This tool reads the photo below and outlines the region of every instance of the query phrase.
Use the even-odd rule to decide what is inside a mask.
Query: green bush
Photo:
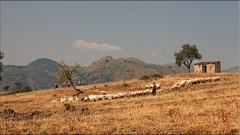
[[[123,86],[127,87],[128,85],[128,83],[123,83]]]
[[[108,87],[108,85],[106,84],[103,86]]]
[[[145,75],[138,79],[142,80],[146,80],[153,79],[163,78],[164,76],[160,74],[155,74],[148,76],[149,75]]]
[[[13,89],[13,91],[8,94],[24,93],[27,92],[31,92],[33,90],[28,86],[23,87],[25,88],[19,89]]]
[[[70,104],[69,103],[65,103],[64,105],[66,109],[66,110],[70,110]]]
[[[150,79],[150,76],[146,75],[143,76],[139,79],[142,80],[146,80]]]
[[[7,86],[3,86],[3,90],[7,91],[10,86],[6,85]]]
[[[70,111],[69,110],[73,111],[77,109],[76,108],[74,105],[70,105],[69,103],[65,103],[64,105],[66,109],[66,110]]]

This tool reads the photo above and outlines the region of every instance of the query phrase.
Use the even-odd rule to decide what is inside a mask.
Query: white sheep
[[[51,103],[58,103],[56,99],[50,99]]]
[[[67,101],[67,99],[65,98],[59,98],[61,103],[63,103]]]
[[[162,93],[164,91],[162,89],[158,89],[157,91],[156,89],[156,93]]]
[[[173,91],[178,89],[178,86],[176,85],[174,85],[168,90]]]
[[[103,95],[106,95],[107,94],[106,91],[101,91],[102,96]]]
[[[74,98],[76,101],[80,101],[81,100],[80,97],[74,96]]]
[[[150,86],[146,85],[146,89],[148,89],[148,87]]]
[[[113,99],[113,96],[109,94],[107,94],[106,96],[105,94],[105,99],[106,99],[110,100]]]
[[[88,96],[85,96],[82,101],[87,102],[85,101],[89,101],[89,100]]]
[[[72,102],[74,99],[74,98],[75,97],[71,96],[66,98],[68,98],[68,101]]]
[[[159,83],[157,84],[156,85],[157,89],[161,89],[161,84]]]

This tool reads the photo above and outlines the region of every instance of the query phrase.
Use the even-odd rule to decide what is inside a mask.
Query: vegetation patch
[[[145,81],[149,80],[153,80],[154,79],[155,80],[161,78],[165,77],[164,76],[160,74],[155,74],[151,75],[145,75],[138,79],[143,80],[147,80]]]

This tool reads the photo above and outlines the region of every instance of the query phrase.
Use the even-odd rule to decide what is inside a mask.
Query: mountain
[[[146,63],[136,58],[130,57],[132,58],[119,58],[115,59],[110,56],[106,56],[94,62],[88,67],[79,67],[80,75],[76,76],[72,79],[76,81],[81,80],[83,84],[89,84],[109,82],[124,80],[136,79],[141,77],[145,75],[159,74],[166,75],[170,74],[187,73],[187,68],[183,65],[180,69],[174,64],[169,64],[159,65]],[[13,82],[16,81],[22,82],[23,86],[30,86],[33,90],[46,89],[53,88],[55,83],[57,82],[56,71],[58,67],[58,63],[49,59],[43,58],[35,61],[29,64],[24,66],[20,66],[8,65],[3,66],[3,70],[2,74],[3,80],[1,84],[2,86],[7,85],[11,85],[10,90],[14,87]],[[192,73],[194,68],[191,68]]]
[[[56,83],[57,79],[55,72],[56,72],[55,69],[58,69],[58,63],[49,59],[43,58],[41,59],[39,59],[25,66],[21,66],[7,65],[3,66],[3,70],[2,74],[3,80],[1,84],[2,84],[2,86],[6,85],[10,85],[11,87],[8,89],[10,90],[12,89],[14,85],[13,82],[20,82],[24,85],[22,86],[29,86],[34,90],[43,89],[47,89],[52,87],[52,85]]]
[[[233,66],[235,67],[230,67],[230,68],[226,70],[222,70],[222,72],[226,72],[233,73],[239,72],[239,66]]]
[[[122,58],[114,59],[114,58],[110,56],[105,56],[107,57],[102,58],[99,60],[94,62],[88,67],[81,71],[80,77],[77,79],[79,79],[88,84],[96,83],[111,82],[123,80],[136,79],[141,77],[145,75],[160,74],[164,75],[171,74],[182,73],[186,73],[187,69],[184,67],[179,68],[174,64],[159,65],[151,64],[146,63],[136,58],[130,57],[132,58]]]

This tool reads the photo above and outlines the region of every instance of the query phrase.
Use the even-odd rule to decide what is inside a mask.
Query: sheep
[[[128,94],[126,93],[118,93],[119,98],[122,98],[126,96]]]
[[[97,101],[99,99],[98,96],[99,95],[90,95],[88,96],[89,100],[93,102],[93,101]]]
[[[74,98],[75,97],[71,96],[66,98],[68,98],[68,101],[72,102],[74,99]]]
[[[220,81],[220,77],[212,77],[212,79],[211,77],[212,81]]]
[[[65,98],[60,98],[60,102],[63,103],[67,101],[67,99]]]
[[[161,89],[157,90],[156,89],[156,93],[162,93],[164,91]]]
[[[181,81],[179,81],[175,83],[173,84],[178,86]]]
[[[85,101],[89,101],[89,97],[87,96],[83,97],[83,100],[81,101],[87,102]]]
[[[148,89],[148,87],[150,86],[146,85],[146,89]]]
[[[136,96],[136,92],[129,92],[128,95],[128,97],[135,97]]]
[[[85,90],[91,90],[89,88],[85,88]]]
[[[192,80],[187,80],[186,83],[186,85],[192,85]]]
[[[55,99],[50,99],[51,103],[58,103],[56,99],[54,100]]]
[[[101,91],[102,96],[103,95],[106,95],[107,94],[106,91]]]
[[[186,82],[185,80],[184,80],[180,82],[178,86],[178,88],[181,88],[185,86]]]
[[[148,86],[150,87],[148,88],[153,88],[153,84],[152,84]]]
[[[210,82],[213,80],[209,77],[205,79],[209,82]]]
[[[74,96],[74,99],[77,101],[81,101],[81,98],[76,96]]]
[[[168,90],[173,91],[178,89],[178,86],[176,85],[174,85]]]
[[[157,84],[156,85],[157,89],[161,89],[161,84],[159,83]]]
[[[113,99],[113,96],[109,94],[107,94],[106,96],[105,94],[105,99],[106,99],[110,100]]]

